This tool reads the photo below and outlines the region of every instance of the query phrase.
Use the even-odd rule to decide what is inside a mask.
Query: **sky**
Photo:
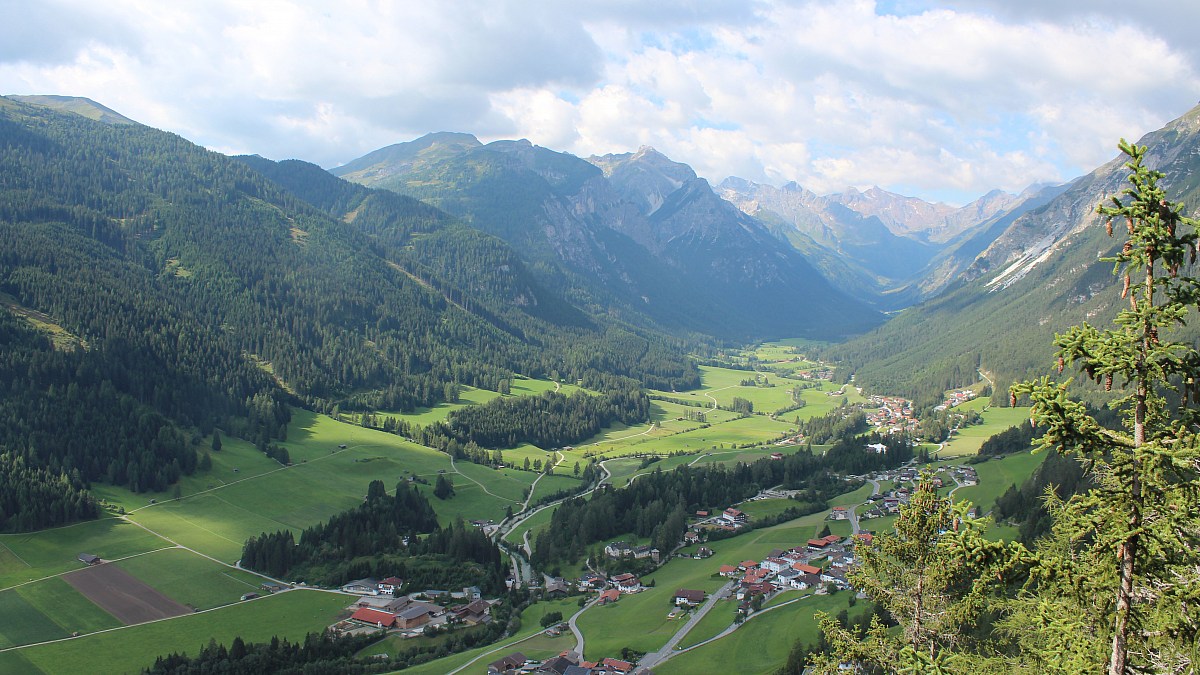
[[[1188,33],[1200,25],[1200,3],[1195,0],[761,0],[363,1],[201,0],[0,0],[0,93],[86,96],[144,124],[170,131],[219,152],[306,160],[330,169],[380,147],[439,131],[471,132],[484,141],[519,138],[579,156],[632,152],[649,145],[715,183],[730,175],[777,186],[792,180],[820,194],[873,186],[934,201],[963,204],[995,188],[1018,192],[1034,182],[1062,182],[1086,173],[1115,156],[1118,138],[1136,139],[1190,110],[1200,98],[1200,42]]]

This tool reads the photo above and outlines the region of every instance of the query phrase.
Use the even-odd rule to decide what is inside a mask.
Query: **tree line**
[[[278,578],[297,579],[324,585],[339,585],[355,578],[377,574],[401,576],[411,583],[435,582],[439,585],[476,585],[494,591],[503,587],[503,570],[499,550],[480,530],[466,525],[459,520],[444,528],[438,526],[436,515],[427,498],[404,480],[398,483],[393,495],[388,495],[382,481],[370,482],[364,503],[302,531],[298,543],[289,529],[250,538],[244,543],[241,566]]]

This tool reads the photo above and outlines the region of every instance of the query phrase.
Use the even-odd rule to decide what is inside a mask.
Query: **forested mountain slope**
[[[722,200],[688,168],[651,151],[584,160],[519,141],[499,141],[482,146],[463,134],[437,134],[377,151],[332,172],[351,180],[421,198],[510,243],[540,281],[551,287],[564,288],[568,298],[592,314],[611,313],[633,323],[732,338],[801,335],[835,337],[862,331],[880,322],[880,315],[830,285],[798,252],[771,236],[763,226]]]
[[[841,362],[843,374],[855,373],[856,382],[873,390],[905,395],[927,403],[937,400],[945,388],[976,382],[976,367],[995,374],[997,388],[1004,389],[1014,380],[1045,373],[1051,364],[1053,334],[1084,321],[1100,326],[1113,319],[1121,301],[1111,264],[1097,260],[1115,253],[1116,240],[1108,237],[1095,207],[1124,187],[1123,160],[1117,159],[1076,180],[1049,202],[1012,221],[1005,231],[974,260],[960,282],[935,299],[905,311],[874,332],[829,350],[826,355]],[[1149,165],[1165,173],[1163,183],[1174,200],[1183,202],[1188,213],[1200,206],[1200,111],[1199,107],[1138,141],[1149,148]],[[1188,330],[1198,334],[1194,320]]]
[[[318,409],[334,405],[400,410],[439,402],[459,383],[496,389],[515,372],[579,377],[596,370],[648,376],[651,384],[686,386],[696,381],[695,369],[662,339],[594,323],[530,278],[503,243],[454,224],[449,216],[416,201],[325,183],[326,193],[302,199],[241,162],[206,150],[179,137],[134,123],[113,124],[0,97],[0,290],[6,339],[0,348],[0,453],[7,463],[64,475],[63,485],[99,480],[139,489],[162,489],[197,465],[191,429],[205,435],[215,426],[263,444],[285,432],[288,399]],[[489,273],[474,262],[496,263]]]

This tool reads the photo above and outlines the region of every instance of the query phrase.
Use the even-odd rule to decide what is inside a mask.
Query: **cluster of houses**
[[[564,651],[557,656],[543,662],[529,659],[520,652],[514,652],[488,664],[487,671],[488,675],[651,675],[652,671],[645,668],[636,668],[633,664],[619,659],[607,658],[594,662],[583,660],[579,654],[573,651]]]
[[[951,474],[956,482],[962,486],[973,486],[978,484],[979,480],[975,468],[968,465],[961,465],[949,467]]]
[[[355,634],[380,630],[400,632],[410,637],[422,634],[426,626],[442,626],[452,624],[472,625],[485,624],[491,621],[490,613],[493,602],[483,599],[477,586],[465,588],[460,592],[430,590],[409,595],[394,595],[402,585],[402,580],[392,577],[381,581],[370,579],[356,580],[343,586],[343,591],[361,596],[349,606],[350,616],[334,625],[331,630],[341,634]]]
[[[968,390],[959,390],[950,393],[945,401],[939,406],[935,407],[935,411],[940,411],[953,408],[977,397],[975,392]]]
[[[749,515],[738,509],[731,507],[714,516],[707,511],[696,511],[695,516],[698,520],[694,527],[725,530],[730,531],[739,529],[749,524]]]
[[[854,562],[853,549],[854,539],[846,540],[834,534],[823,537],[811,539],[804,545],[794,547],[788,550],[779,549],[771,550],[763,561],[746,560],[736,564],[726,564],[719,567],[718,572],[721,576],[739,580],[735,597],[743,603],[741,610],[745,612],[750,601],[756,596],[769,596],[780,590],[822,588],[828,583],[844,590],[850,587],[845,574]],[[866,538],[871,536],[864,534],[857,537]]]
[[[647,545],[633,546],[623,541],[618,541],[607,544],[605,548],[605,555],[610,558],[619,559],[627,558],[638,559],[644,559],[649,558],[656,564],[660,562],[661,552],[657,548]]]
[[[914,413],[911,401],[900,397],[874,395],[869,398],[871,402],[878,409],[867,412],[867,421],[876,429],[886,434],[907,433],[915,432],[919,425]]]
[[[796,375],[800,378],[814,380],[818,379],[823,380],[832,380],[833,376],[832,368],[820,367],[806,370],[797,371]]]

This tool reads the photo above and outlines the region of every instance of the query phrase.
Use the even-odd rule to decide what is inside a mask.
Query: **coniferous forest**
[[[371,481],[364,504],[304,530],[297,541],[289,530],[265,533],[244,543],[241,561],[242,566],[279,578],[316,584],[337,586],[353,579],[370,576],[399,576],[415,587],[421,588],[478,586],[494,594],[503,590],[503,570],[499,549],[483,532],[458,520],[443,528],[438,526],[436,515],[428,500],[406,481],[398,482],[394,495],[388,495],[382,481]]]
[[[698,371],[683,355],[684,343],[650,330],[590,318],[535,282],[503,242],[454,223],[452,218],[415,200],[350,185],[303,163],[242,162],[205,150],[171,134],[135,124],[109,124],[5,99],[0,109],[0,301],[12,310],[0,315],[0,454],[23,458],[25,469],[59,477],[38,494],[60,491],[65,502],[88,502],[74,494],[94,480],[140,490],[162,490],[197,468],[199,439],[219,428],[267,449],[286,433],[289,405],[321,410],[410,410],[444,401],[461,385],[503,391],[516,373],[589,382],[616,373],[647,385],[685,388],[699,383]],[[63,508],[35,497],[6,512],[5,528],[61,523],[93,513],[88,507]],[[573,437],[613,414],[593,411],[553,435]],[[622,419],[644,419],[644,405],[620,402]],[[284,180],[289,170],[302,176],[277,185],[251,166]]]

